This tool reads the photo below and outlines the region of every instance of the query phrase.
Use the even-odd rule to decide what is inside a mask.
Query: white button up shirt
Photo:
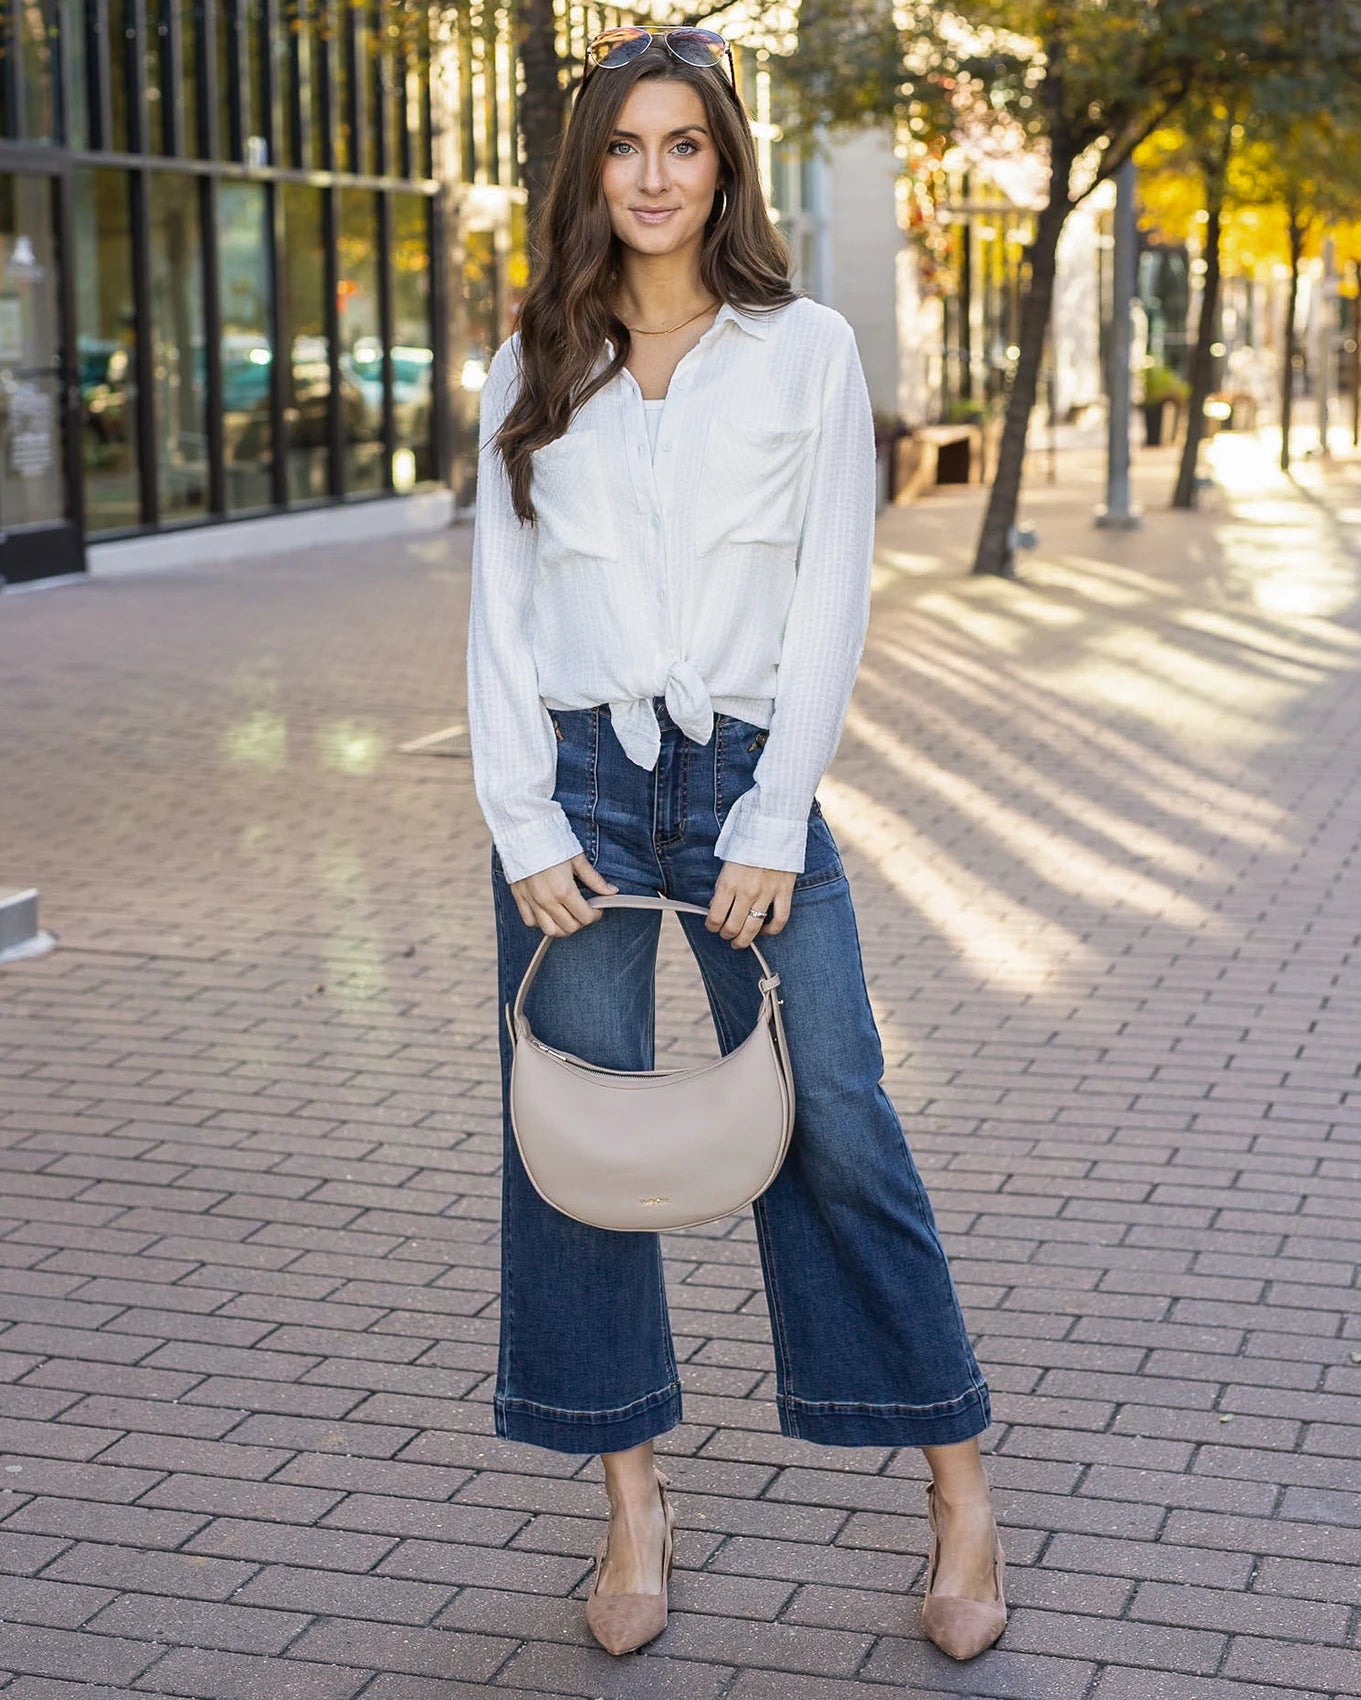
[[[468,652],[469,721],[477,796],[508,878],[513,881],[575,856],[582,848],[554,797],[557,741],[547,710],[609,705],[614,730],[627,757],[644,769],[656,767],[661,736],[652,701],[660,696],[687,737],[707,744],[718,711],[771,729],[750,789],[732,805],[715,847],[721,860],[800,872],[814,793],[836,749],[867,630],[876,487],[871,409],[853,332],[840,314],[802,297],[767,314],[722,307],[713,325],[672,374],[653,452],[640,387],[626,369],[578,411],[565,434],[534,454],[531,489],[538,525],[521,525],[511,506],[508,479],[494,440],[518,384],[518,334],[497,350],[482,394],[480,459]]]

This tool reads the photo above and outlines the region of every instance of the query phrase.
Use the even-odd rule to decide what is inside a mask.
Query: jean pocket
[[[715,715],[714,755],[715,799],[720,824],[735,801],[752,786],[755,768],[768,736],[767,729],[726,714]]]
[[[804,870],[796,879],[794,888],[795,894],[844,879],[844,871],[836,841],[823,816],[821,806],[815,798],[809,817]]]
[[[715,714],[715,725],[734,753],[740,747],[747,755],[759,755],[764,748],[769,736],[769,729],[726,714]]]
[[[562,808],[572,828],[593,861],[599,848],[596,815],[599,791],[600,710],[592,708],[580,710],[550,710],[550,716],[558,739],[554,799]]]

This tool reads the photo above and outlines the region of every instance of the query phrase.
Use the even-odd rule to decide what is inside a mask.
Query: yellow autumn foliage
[[[1263,277],[1289,262],[1289,224],[1279,153],[1264,143],[1238,143],[1229,162],[1221,236],[1224,273],[1229,276]],[[1141,227],[1165,241],[1196,244],[1203,232],[1206,217],[1204,177],[1190,140],[1183,130],[1171,126],[1154,131],[1136,154]],[[1304,257],[1317,257],[1326,238],[1332,238],[1337,266],[1345,271],[1361,260],[1361,219],[1318,209],[1327,198],[1313,192],[1316,185],[1304,184],[1303,205],[1307,215]],[[1361,187],[1358,183],[1358,208],[1361,212]]]

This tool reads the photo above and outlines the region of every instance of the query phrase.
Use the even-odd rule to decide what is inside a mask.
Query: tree
[[[557,14],[555,0],[517,0],[516,29],[524,85],[519,104],[520,127],[527,198],[527,214],[532,231],[548,185],[566,116],[567,92],[561,79],[557,40]]]
[[[1186,509],[1195,505],[1199,453],[1219,331],[1219,299],[1226,236],[1252,216],[1260,249],[1262,211],[1282,229],[1276,248],[1289,267],[1281,381],[1282,467],[1289,469],[1295,369],[1297,365],[1296,302],[1301,264],[1311,239],[1324,222],[1351,216],[1356,195],[1359,110],[1349,63],[1324,53],[1288,59],[1213,97],[1194,96],[1185,103],[1176,128],[1156,132],[1140,151],[1145,209],[1162,232],[1182,241],[1196,222],[1203,222],[1203,283],[1191,371],[1190,415],[1172,505]]]
[[[1250,146],[1244,151],[1244,169],[1259,203],[1274,210],[1281,225],[1288,272],[1280,385],[1281,433],[1280,468],[1288,473],[1292,459],[1291,435],[1297,374],[1302,362],[1297,329],[1297,306],[1302,262],[1326,228],[1341,236],[1344,255],[1353,251],[1361,181],[1361,100],[1348,82],[1319,105],[1305,93],[1294,112],[1275,108],[1253,115]],[[1315,381],[1326,382],[1326,374],[1318,373]]]
[[[1231,195],[1230,171],[1243,131],[1237,115],[1237,101],[1199,100],[1193,98],[1186,103],[1178,129],[1155,132],[1137,155],[1144,184],[1152,178],[1153,194],[1146,187],[1143,196],[1146,212],[1150,201],[1163,212],[1157,221],[1162,233],[1183,241],[1197,224],[1203,224],[1202,259],[1204,267],[1195,340],[1191,359],[1187,425],[1172,502],[1175,508],[1192,509],[1197,502],[1199,453],[1205,430],[1205,407],[1213,385],[1215,345],[1219,337],[1220,301],[1223,266],[1223,236]]]
[[[920,135],[935,131],[1002,150],[1030,147],[1042,153],[1050,167],[1046,199],[1037,214],[998,466],[979,539],[974,571],[1008,575],[1014,571],[1012,539],[1053,294],[1057,245],[1070,211],[1194,94],[1234,88],[1271,65],[1330,54],[1355,77],[1361,65],[1361,18],[1334,0],[1237,0],[1230,6],[1187,0],[956,0],[947,13],[925,0],[804,0],[800,16],[800,49],[786,64],[805,125],[896,118]],[[889,37],[896,37],[897,78],[885,75]]]

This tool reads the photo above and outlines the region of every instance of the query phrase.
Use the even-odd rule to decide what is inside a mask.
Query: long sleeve
[[[517,337],[496,351],[482,394],[479,440],[479,471],[473,547],[472,586],[467,655],[468,715],[476,795],[508,879],[514,881],[576,856],[582,848],[554,797],[557,739],[540,695],[529,635],[536,554],[535,529],[521,524],[512,507],[509,480],[494,438],[513,401],[518,375]]]
[[[872,410],[853,332],[842,319],[825,378],[820,429],[797,561],[797,577],[782,642],[771,729],[751,787],[732,807],[716,845],[716,854],[723,860],[800,873],[804,865],[808,815],[817,788],[836,751],[863,649],[868,622],[876,498]]]

